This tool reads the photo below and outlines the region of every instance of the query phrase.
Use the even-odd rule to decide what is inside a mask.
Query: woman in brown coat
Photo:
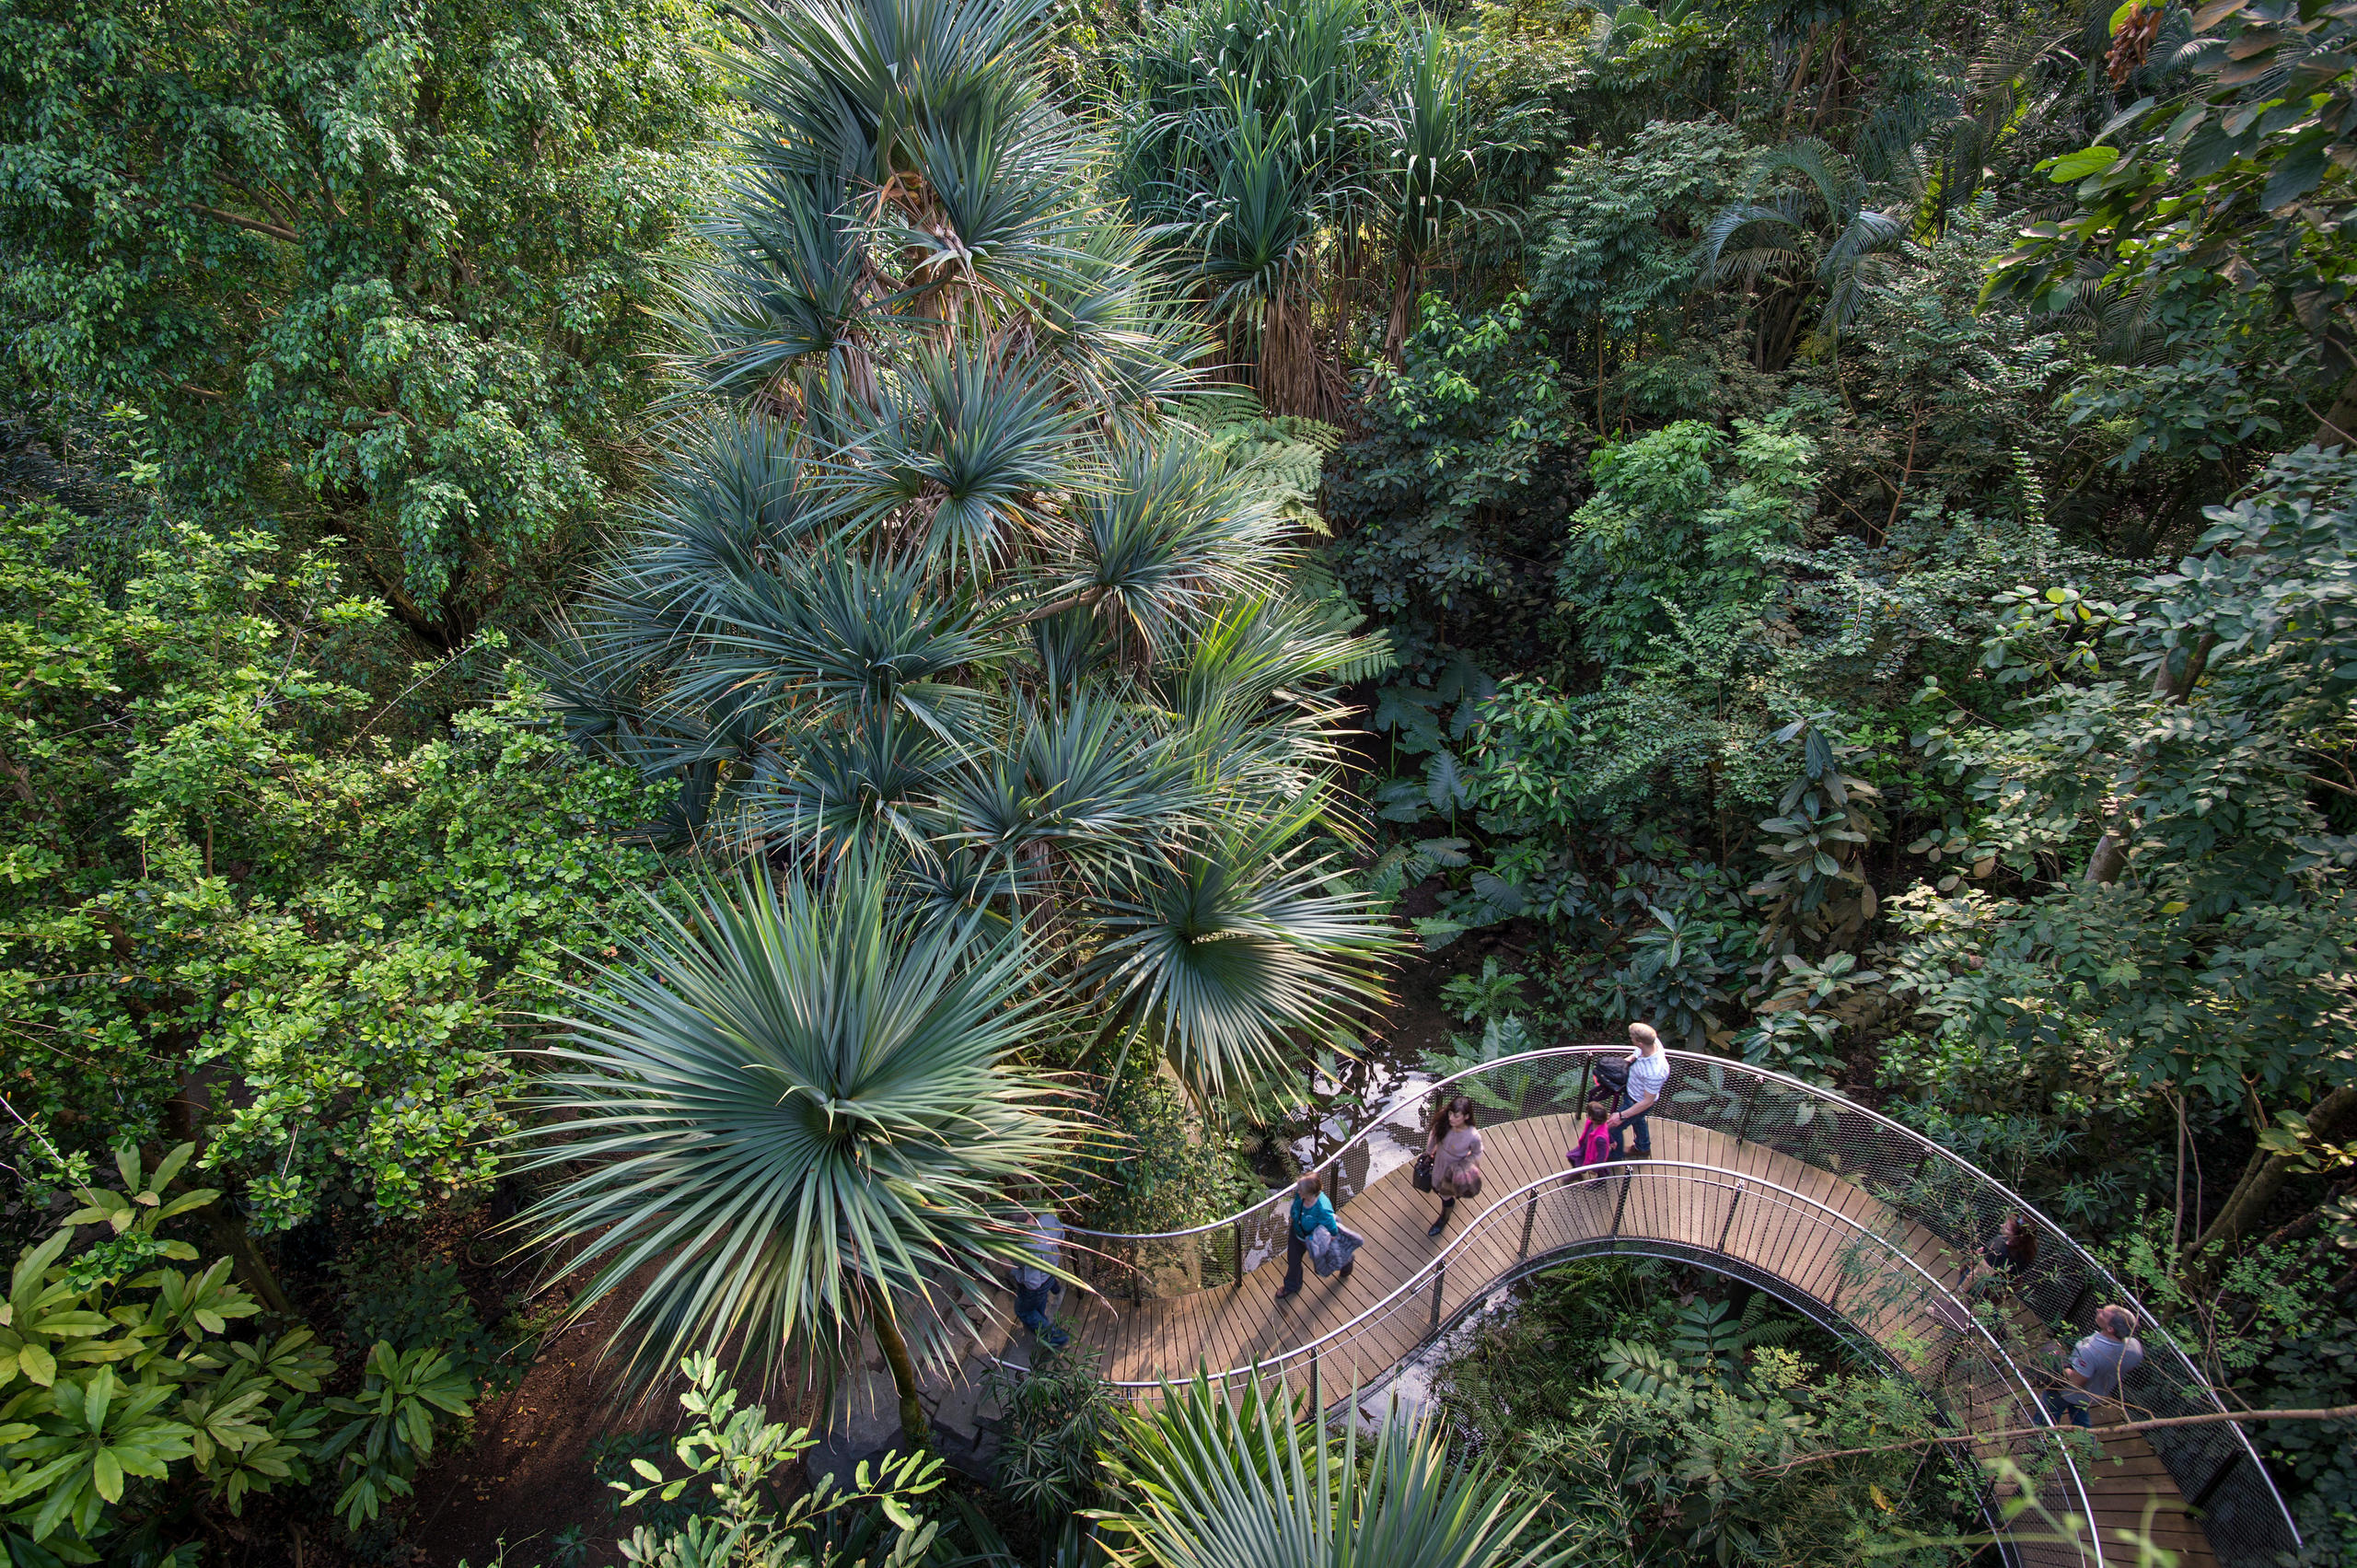
[[[1481,1180],[1479,1162],[1482,1150],[1482,1137],[1475,1126],[1475,1108],[1469,1097],[1460,1096],[1450,1100],[1433,1122],[1425,1153],[1432,1161],[1433,1191],[1443,1199],[1440,1215],[1428,1229],[1428,1237],[1438,1237],[1446,1227],[1458,1197],[1478,1195]]]

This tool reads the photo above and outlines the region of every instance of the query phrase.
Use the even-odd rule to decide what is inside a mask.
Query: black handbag
[[[1412,1179],[1415,1190],[1420,1192],[1430,1193],[1434,1191],[1434,1157],[1428,1153],[1419,1156],[1415,1161]]]

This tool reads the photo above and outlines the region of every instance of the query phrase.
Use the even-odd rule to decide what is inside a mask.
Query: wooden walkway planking
[[[1101,1353],[1104,1376],[1122,1382],[1185,1381],[1201,1367],[1217,1374],[1279,1358],[1352,1322],[1421,1273],[1469,1227],[1477,1234],[1450,1252],[1436,1298],[1430,1280],[1338,1342],[1320,1348],[1318,1366],[1328,1390],[1372,1385],[1423,1343],[1434,1327],[1490,1293],[1526,1260],[1612,1239],[1723,1253],[1836,1310],[1934,1387],[1967,1428],[2027,1424],[2019,1390],[1985,1372],[1959,1379],[1953,1366],[1933,1366],[1961,1337],[1929,1314],[1928,1288],[1852,1227],[1741,1179],[1788,1188],[1891,1242],[1942,1283],[1954,1279],[1959,1260],[1935,1235],[1896,1217],[1853,1181],[1766,1147],[1694,1125],[1654,1119],[1655,1157],[1712,1167],[1726,1186],[1705,1185],[1702,1171],[1613,1174],[1544,1189],[1536,1206],[1509,1195],[1562,1167],[1579,1119],[1543,1115],[1484,1127],[1486,1196],[1462,1202],[1446,1234],[1427,1237],[1439,1200],[1414,1191],[1408,1167],[1387,1174],[1347,1203],[1341,1221],[1365,1238],[1351,1279],[1320,1278],[1308,1269],[1299,1295],[1281,1302],[1282,1252],[1229,1283],[1137,1304],[1087,1297],[1063,1318],[1077,1341]],[[2215,1560],[2159,1458],[2139,1433],[2099,1433],[2105,1458],[2079,1465],[2096,1527],[2107,1544],[2121,1542],[2121,1530],[2143,1530],[2192,1568],[2213,1568]],[[2024,1562],[2041,1567],[2079,1562],[2078,1551],[2060,1540],[2022,1546]],[[1283,1368],[1289,1383],[1306,1388],[1310,1362],[1297,1356]],[[2023,1320],[2014,1342],[2036,1344],[2045,1329]],[[1492,1213],[1502,1201],[1525,1213]],[[1019,1361],[1022,1341],[1006,1348]]]

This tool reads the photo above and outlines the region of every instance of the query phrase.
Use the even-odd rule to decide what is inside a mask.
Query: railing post
[[[1444,1260],[1438,1265],[1435,1272],[1430,1312],[1430,1330],[1436,1330],[1439,1325],[1447,1263]]]
[[[1133,1307],[1143,1300],[1143,1272],[1142,1261],[1144,1242],[1133,1243],[1130,1250],[1131,1282],[1130,1300]]]
[[[1736,1208],[1746,1190],[1746,1183],[1739,1179],[1735,1185],[1727,1213],[1714,1251],[1724,1254]]]
[[[1518,1260],[1527,1260],[1538,1194],[1535,1188],[1528,1196],[1521,1235]]]
[[[1610,1234],[1616,1237],[1620,1234],[1629,1191],[1633,1179],[1633,1170],[1624,1167],[1620,1173],[1620,1190],[1616,1202],[1613,1223]]]
[[[1242,1266],[1243,1251],[1240,1218],[1231,1224],[1232,1246],[1232,1286],[1240,1286],[1244,1271]]]
[[[1759,1079],[1755,1078],[1748,1081],[1745,1098],[1745,1108],[1739,1121],[1736,1138],[1738,1143],[1746,1142],[1759,1097]]]
[[[2191,1508],[2198,1512],[2205,1510],[2231,1474],[2246,1457],[2246,1452],[2238,1444],[2230,1452],[2206,1482],[2187,1501]]]

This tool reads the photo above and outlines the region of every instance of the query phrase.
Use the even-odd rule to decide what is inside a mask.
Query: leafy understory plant
[[[374,1516],[383,1495],[406,1493],[417,1461],[431,1450],[435,1417],[426,1405],[461,1415],[471,1387],[449,1375],[447,1357],[427,1349],[401,1359],[379,1342],[362,1399],[311,1402],[334,1364],[307,1327],[237,1341],[229,1327],[262,1310],[234,1281],[226,1257],[192,1274],[170,1264],[200,1261],[198,1249],[159,1228],[217,1200],[215,1189],[173,1190],[195,1150],[183,1143],[148,1170],[135,1148],[117,1151],[122,1191],[91,1187],[50,1237],[19,1255],[0,1309],[0,1542],[14,1562],[93,1564],[123,1531],[167,1523],[191,1504],[199,1518],[215,1505],[237,1516],[249,1495],[309,1482],[316,1468],[344,1455],[347,1522]],[[331,1411],[354,1416],[333,1437],[321,1437]],[[105,1225],[96,1242],[75,1249],[77,1226]]]
[[[430,1346],[397,1353],[389,1343],[379,1341],[371,1350],[360,1396],[329,1400],[329,1410],[351,1417],[328,1441],[320,1452],[323,1458],[342,1457],[345,1487],[336,1501],[349,1528],[377,1517],[387,1500],[412,1495],[412,1478],[432,1453],[438,1411],[463,1421],[469,1413],[475,1385],[454,1368],[448,1353]]]
[[[680,1403],[695,1422],[673,1446],[685,1473],[670,1478],[645,1458],[629,1461],[642,1484],[612,1481],[624,1507],[636,1507],[651,1496],[674,1504],[694,1485],[709,1490],[717,1507],[714,1514],[690,1516],[669,1531],[641,1525],[618,1547],[626,1562],[652,1568],[702,1568],[736,1563],[743,1568],[826,1568],[856,1561],[867,1568],[911,1568],[928,1558],[939,1527],[912,1512],[910,1502],[939,1488],[945,1477],[941,1459],[919,1452],[859,1462],[847,1488],[828,1474],[790,1502],[782,1498],[771,1478],[817,1445],[809,1430],[770,1422],[764,1405],[742,1406],[714,1355],[701,1352],[682,1359]],[[851,1530],[849,1541],[831,1538],[822,1527],[873,1504],[894,1533],[888,1550],[877,1553],[870,1531]]]
[[[1467,1022],[1482,1022],[1517,1013],[1526,1005],[1523,991],[1526,977],[1516,972],[1503,970],[1496,956],[1485,957],[1479,974],[1458,975],[1440,987],[1441,998],[1459,1018]]]

